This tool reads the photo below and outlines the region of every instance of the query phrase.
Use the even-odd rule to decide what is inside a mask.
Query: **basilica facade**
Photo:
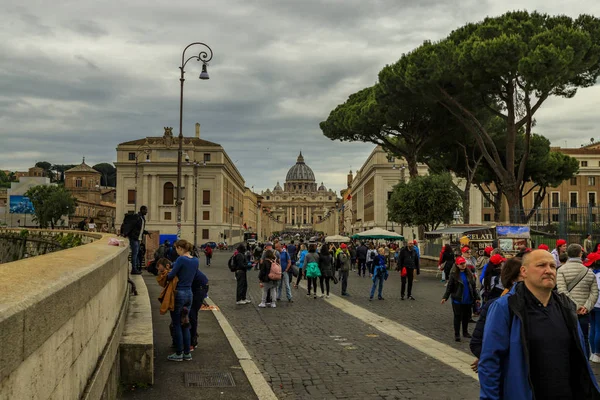
[[[331,235],[338,233],[338,207],[341,206],[341,201],[332,189],[327,189],[322,183],[318,187],[312,169],[306,164],[301,151],[295,164],[289,170],[282,188],[278,181],[273,190],[268,189],[261,193],[263,211],[273,223],[274,227],[281,227],[281,231],[316,231]]]

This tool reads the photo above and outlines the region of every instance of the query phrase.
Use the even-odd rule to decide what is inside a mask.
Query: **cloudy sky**
[[[184,135],[193,136],[195,122],[202,123],[202,138],[222,144],[245,178],[247,186],[260,190],[282,182],[301,149],[317,180],[336,190],[343,188],[348,169],[358,170],[374,146],[369,144],[333,142],[323,136],[318,125],[335,106],[343,102],[352,93],[374,83],[381,68],[428,39],[438,40],[460,25],[519,8],[573,16],[585,13],[600,15],[600,1],[577,1],[539,0],[420,0],[275,0],[127,1],[4,0],[0,20],[0,169],[23,170],[42,160],[57,163],[78,163],[84,155],[89,164],[115,161],[117,143],[148,136],[162,136],[164,126],[173,126],[177,134],[179,103],[179,68],[183,47],[194,41],[210,44],[215,54],[209,68],[210,81],[197,80],[201,67],[195,62],[188,63],[184,96]],[[573,100],[551,99],[537,112],[537,131],[549,137],[555,145],[577,147],[596,135],[600,119],[597,106],[600,90],[598,86],[580,91]]]

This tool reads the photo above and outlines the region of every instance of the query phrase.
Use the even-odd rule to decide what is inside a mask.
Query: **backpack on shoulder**
[[[345,272],[349,271],[348,254],[343,251],[338,255],[339,269],[340,269],[344,272]]]
[[[234,261],[235,255],[232,255],[229,260],[228,263],[228,267],[231,272],[235,272],[236,270],[235,259]]]
[[[274,281],[278,281],[282,279],[282,269],[280,264],[275,261],[271,261],[270,271],[269,272],[268,276],[269,280]]]

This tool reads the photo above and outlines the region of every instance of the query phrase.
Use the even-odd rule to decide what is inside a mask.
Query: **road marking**
[[[212,310],[221,328],[225,334],[240,363],[241,367],[248,379],[255,393],[260,400],[277,400],[277,397],[269,384],[265,379],[245,347],[225,317],[220,311],[216,305],[212,300],[207,298],[206,301],[211,306],[216,306]]]
[[[439,361],[478,381],[477,375],[472,370],[470,365],[474,359],[474,356],[465,352],[455,349],[450,346],[421,334],[399,323],[369,311],[346,300],[334,294],[330,294],[330,298],[326,300],[326,302],[382,332]],[[306,289],[305,283],[302,281],[300,286]]]

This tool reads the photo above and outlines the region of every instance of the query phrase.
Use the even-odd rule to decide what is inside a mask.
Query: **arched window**
[[[169,182],[168,182],[164,184],[163,191],[163,204],[167,205],[171,205],[174,204],[174,187],[173,183]]]

